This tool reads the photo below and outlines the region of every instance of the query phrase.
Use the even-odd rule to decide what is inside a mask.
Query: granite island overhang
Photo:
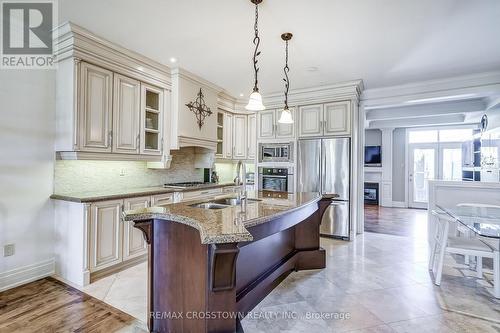
[[[196,204],[224,200],[225,195],[211,200],[185,202],[124,212],[124,221],[134,221],[135,227],[142,230],[149,247],[148,262],[148,325],[151,332],[235,332],[239,328],[239,321],[290,273],[299,270],[325,268],[325,251],[319,246],[319,228],[321,217],[331,198],[322,198],[319,193],[277,193],[249,192],[245,210],[241,205],[211,206],[218,209],[199,208]]]

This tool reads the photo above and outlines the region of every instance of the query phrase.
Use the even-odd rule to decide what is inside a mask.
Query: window
[[[447,129],[445,130],[439,130],[439,141],[442,142],[460,142],[469,141],[473,139],[473,133],[472,129]]]
[[[437,142],[438,140],[438,131],[436,130],[417,130],[415,131],[410,131],[409,134],[409,143],[430,143]]]

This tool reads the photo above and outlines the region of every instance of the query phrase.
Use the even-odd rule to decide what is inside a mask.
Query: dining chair
[[[456,254],[474,256],[478,258],[478,264],[482,262],[482,258],[492,258],[494,267],[493,272],[493,280],[494,290],[493,294],[495,298],[500,298],[500,252],[489,245],[476,238],[469,238],[449,236],[450,224],[458,223],[449,216],[449,215],[437,212],[433,209],[432,214],[435,218],[436,224],[434,239],[434,243],[431,249],[429,261],[429,270],[435,274],[435,279],[434,284],[439,286],[441,283],[444,260],[446,252]],[[436,255],[438,257],[436,262]]]

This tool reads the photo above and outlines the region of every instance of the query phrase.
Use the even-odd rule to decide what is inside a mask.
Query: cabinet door
[[[234,126],[233,130],[234,146],[234,154],[233,158],[238,159],[246,159],[247,151],[247,115],[234,115]]]
[[[151,205],[152,206],[159,206],[173,203],[174,201],[174,193],[168,193],[166,194],[161,194],[152,196]]]
[[[140,256],[147,253],[147,244],[144,238],[142,231],[134,227],[132,221],[127,221],[123,223],[124,228],[123,237],[123,261]],[[131,210],[143,208],[147,208],[149,204],[150,197],[141,197],[137,198],[133,198],[124,200],[124,204],[125,210]]]
[[[248,116],[248,128],[247,143],[248,149],[247,158],[250,159],[255,159],[256,155],[257,145],[256,130],[257,132],[256,123],[256,116],[257,115],[253,114]]]
[[[274,138],[275,136],[275,111],[273,110],[268,110],[266,111],[262,111],[258,112],[259,122],[259,138]]]
[[[295,123],[291,124],[282,124],[277,121],[280,119],[282,111],[284,110],[276,110],[276,138],[294,138],[295,134]],[[290,111],[294,120],[295,121],[296,121],[295,108],[290,108]]]
[[[141,93],[140,82],[136,80],[118,74],[114,74],[114,93],[113,116],[113,153],[124,153],[135,154],[139,153],[140,129],[140,97]]]
[[[232,159],[233,157],[233,115],[229,113],[225,113],[224,124],[224,137],[223,141],[224,149],[224,157],[228,159]]]
[[[111,152],[112,128],[112,94],[113,73],[105,69],[86,63],[81,63],[81,84],[80,99],[79,136],[80,148],[82,151],[103,152]]]
[[[299,108],[299,137],[306,137],[321,136],[323,133],[323,105],[312,105],[308,106],[304,106]]]
[[[123,200],[115,200],[113,201],[108,201],[95,203],[91,205],[90,245],[90,271],[93,272],[122,262],[122,225],[120,221],[120,217]]]
[[[141,86],[142,93],[141,94],[141,108],[140,153],[146,155],[162,155],[163,125],[162,127],[164,104],[164,92],[162,89],[142,83]]]
[[[340,102],[325,104],[324,109],[324,135],[346,135],[350,134],[351,122],[351,114],[350,101]]]

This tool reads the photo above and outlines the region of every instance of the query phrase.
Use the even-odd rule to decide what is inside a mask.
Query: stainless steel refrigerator
[[[307,192],[319,192],[324,195],[333,194],[339,195],[333,199],[324,214],[321,223],[320,230],[320,234],[327,236],[345,239],[349,239],[350,221],[350,206],[349,201],[350,193],[349,189],[350,185],[350,138],[340,138],[336,139],[310,139],[300,140],[298,145],[297,186],[298,191]]]

